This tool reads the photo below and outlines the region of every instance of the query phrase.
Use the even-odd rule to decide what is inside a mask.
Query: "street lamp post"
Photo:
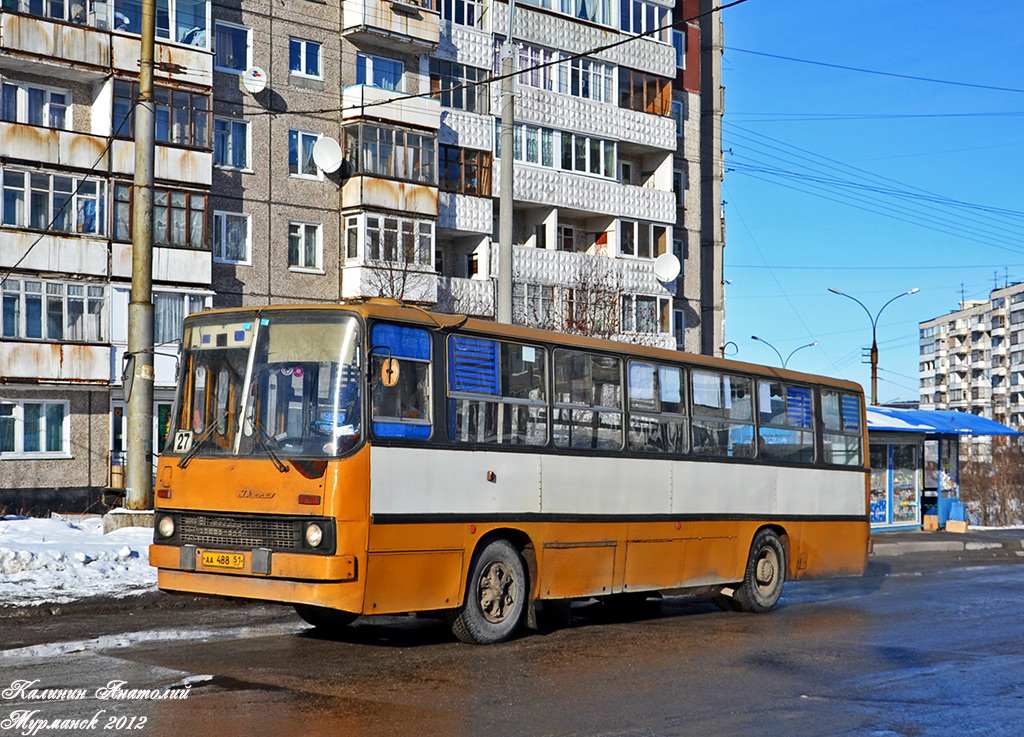
[[[789,355],[784,359],[779,351],[769,342],[757,336],[751,336],[751,339],[757,341],[764,343],[774,351],[778,357],[783,369],[787,367],[789,361],[795,353],[802,349],[816,346],[820,343],[817,341],[800,346],[789,353]]]
[[[877,405],[877,377],[878,359],[877,336],[877,324],[881,314],[887,306],[899,298],[917,293],[920,289],[916,287],[906,292],[897,295],[889,300],[879,309],[877,313],[873,316],[868,308],[859,299],[829,286],[828,291],[849,298],[862,307],[870,319],[872,327],[872,343],[870,353],[871,375],[871,406]]]

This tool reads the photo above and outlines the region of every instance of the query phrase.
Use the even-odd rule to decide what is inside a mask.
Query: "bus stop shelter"
[[[959,439],[964,436],[1001,436],[1022,434],[1005,425],[973,414],[954,411],[938,411],[879,406],[867,408],[867,422],[870,448],[871,482],[870,520],[872,529],[908,529],[922,526],[922,514],[933,513],[939,515],[939,526],[944,526],[960,496],[959,473]]]

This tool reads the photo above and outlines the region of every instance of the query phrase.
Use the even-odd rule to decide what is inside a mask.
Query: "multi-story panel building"
[[[158,444],[170,405],[181,317],[203,307],[330,301],[379,295],[480,316],[494,315],[501,165],[513,160],[514,320],[709,353],[720,343],[721,240],[702,233],[705,204],[719,208],[720,156],[709,156],[721,116],[720,45],[701,41],[706,32],[721,37],[718,14],[701,16],[704,0],[521,0],[515,5],[516,113],[513,151],[500,151],[500,51],[507,32],[509,4],[498,0],[304,0],[269,4],[243,0],[169,0],[158,3],[155,255],[156,358],[155,421]],[[59,4],[4,0],[0,16],[2,218],[0,224],[4,316],[0,366],[0,486],[6,489],[75,488],[88,498],[118,478],[125,407],[120,377],[126,346],[131,259],[132,111],[138,91],[140,0],[73,0]],[[670,252],[683,263],[679,278],[660,282],[653,269],[657,257]],[[11,496],[0,505],[31,507]],[[702,104],[712,88],[714,105]]]
[[[131,215],[134,165],[133,112],[138,93],[141,11],[138,2],[37,2],[4,0],[0,14],[0,176],[3,188],[0,217],[0,273],[2,300],[2,334],[0,338],[0,509],[34,511],[88,506],[112,480],[116,484],[123,445],[124,400],[120,377],[127,340],[127,317],[131,272]],[[210,302],[211,257],[209,248],[210,118],[213,57],[205,45],[210,10],[205,0],[163,4],[157,27],[155,201],[153,274],[157,347],[155,432],[170,405],[181,316]]]
[[[1018,430],[1024,429],[1024,282],[993,290],[987,300],[963,302],[957,311],[920,323],[920,406],[924,409],[948,409],[969,412],[1000,422]]]

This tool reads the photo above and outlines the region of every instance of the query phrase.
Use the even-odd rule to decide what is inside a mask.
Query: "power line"
[[[933,78],[882,71],[811,60],[797,58],[733,47],[729,47],[727,50],[781,60],[849,71],[903,79],[970,88],[1017,93],[1024,93],[1024,89],[986,85]]]

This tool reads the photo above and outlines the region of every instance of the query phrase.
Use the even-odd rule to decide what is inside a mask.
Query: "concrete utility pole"
[[[512,324],[513,218],[514,125],[515,83],[515,47],[513,43],[513,25],[515,1],[510,0],[508,10],[507,37],[501,49],[502,103],[500,144],[502,153],[501,162],[499,209],[499,246],[497,296],[497,321],[503,323]]]
[[[153,451],[153,400],[154,364],[153,344],[154,324],[152,293],[153,194],[155,145],[155,103],[153,91],[155,39],[155,0],[142,0],[142,16],[139,96],[133,113],[135,149],[133,217],[132,285],[128,316],[129,320],[128,350],[130,358],[131,386],[127,400],[127,434],[126,507],[131,510],[151,509],[153,505],[152,455]]]

